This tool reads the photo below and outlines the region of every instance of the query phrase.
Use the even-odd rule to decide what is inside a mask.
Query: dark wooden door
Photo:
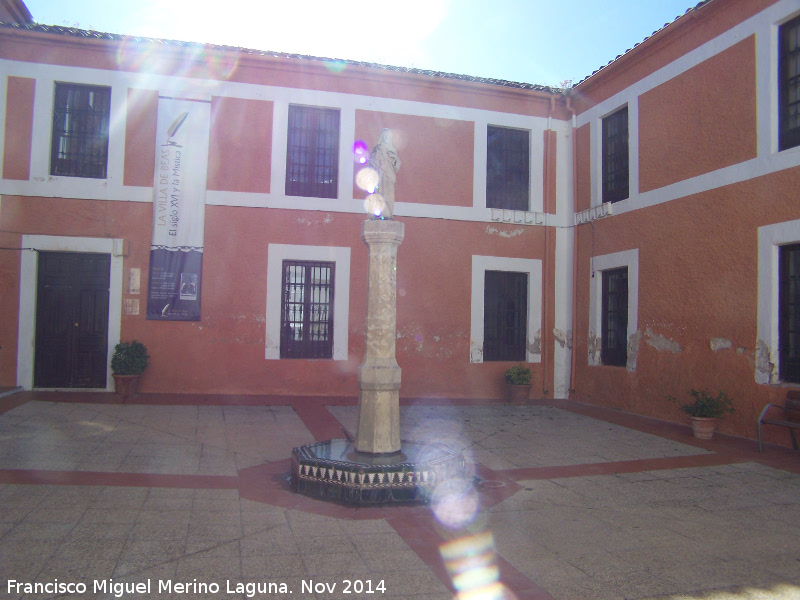
[[[106,388],[110,256],[103,254],[87,254],[56,252],[40,252],[38,267],[36,338],[34,376],[34,387]]]

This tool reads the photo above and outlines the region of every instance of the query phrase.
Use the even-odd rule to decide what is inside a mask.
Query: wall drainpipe
[[[573,218],[573,283],[572,306],[573,313],[572,318],[572,346],[570,360],[570,369],[569,388],[567,391],[567,398],[575,389],[576,352],[577,344],[577,296],[578,235],[578,230]],[[566,108],[571,113],[572,119],[572,146],[573,174],[572,181],[573,213],[577,211],[577,174],[578,170],[577,163],[577,121],[576,112],[571,103],[571,89],[566,94]]]

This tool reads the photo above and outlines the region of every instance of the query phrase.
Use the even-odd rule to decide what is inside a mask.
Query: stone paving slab
[[[288,457],[294,447],[313,442],[313,438],[290,406],[154,406],[127,404],[88,404],[33,401],[0,415],[0,469],[30,469],[171,474],[234,475],[240,469]]]
[[[315,441],[310,431],[338,431],[340,424],[352,432],[357,408],[350,403],[326,407],[317,398],[257,406],[167,405],[74,402],[74,394],[67,402],[31,400],[0,415],[0,598],[117,598],[111,585],[151,585],[151,593],[123,595],[132,598],[239,598],[444,600],[454,598],[453,582],[439,552],[455,543],[462,559],[449,561],[448,568],[467,568],[481,555],[497,566],[509,593],[485,597],[521,600],[701,600],[795,600],[800,597],[800,468],[778,468],[753,451],[730,450],[722,441],[697,445],[686,435],[657,436],[635,419],[608,421],[549,406],[446,406],[420,403],[400,409],[403,438],[444,442],[461,449],[483,477],[475,495],[459,496],[446,506],[357,509],[292,496],[280,477],[261,482],[265,494],[244,494],[244,477],[260,465],[284,462],[293,446]],[[9,586],[9,580],[42,584],[55,582],[87,583],[88,593],[26,593]],[[197,584],[186,592],[156,587],[164,582]],[[380,594],[354,593],[359,586],[384,584]],[[464,526],[447,528],[454,518]]]
[[[597,599],[657,597],[672,590],[700,591],[736,585],[766,590],[792,584],[795,597],[800,597],[800,512],[800,476],[784,477],[783,472],[753,463],[743,463],[720,468],[684,468],[663,477],[661,471],[633,479],[612,475],[607,476],[519,482],[525,487],[520,493],[490,509],[489,525],[495,536],[498,552],[523,572],[541,583],[555,598],[577,598],[577,588]]]
[[[621,426],[547,406],[423,406],[401,407],[401,429],[404,439],[423,441],[438,441],[459,449],[468,459],[495,470],[568,465],[705,454],[706,450]],[[334,406],[327,409],[350,431],[354,431],[357,421],[357,406]]]

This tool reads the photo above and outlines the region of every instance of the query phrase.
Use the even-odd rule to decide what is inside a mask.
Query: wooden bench
[[[761,412],[758,421],[758,436],[759,452],[763,452],[761,428],[764,424],[788,427],[790,433],[793,446],[795,450],[798,450],[798,444],[795,434],[795,429],[800,429],[800,390],[788,390],[784,406],[772,404],[767,404]],[[767,413],[771,408],[783,411],[783,419],[767,417]],[[773,410],[772,414],[776,416],[777,411]]]

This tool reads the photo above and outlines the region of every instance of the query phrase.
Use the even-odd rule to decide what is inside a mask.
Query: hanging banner
[[[160,97],[158,105],[153,207],[153,231],[151,247],[147,309],[147,320],[200,320],[205,204],[210,113],[210,102]]]

